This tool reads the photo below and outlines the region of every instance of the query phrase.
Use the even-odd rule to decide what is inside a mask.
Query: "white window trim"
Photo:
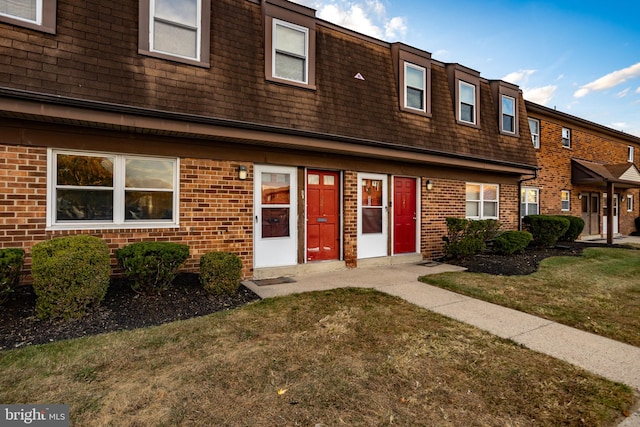
[[[537,205],[537,211],[539,215],[540,209],[540,189],[536,187],[522,187],[521,189],[520,200],[520,205],[524,204],[528,206],[529,205]],[[528,192],[529,191],[535,191],[537,195],[536,198],[537,202],[536,203],[532,203],[524,201],[523,202],[522,196]],[[521,217],[524,217],[526,214],[523,212],[521,212]]]
[[[634,208],[634,204],[633,195],[629,195],[631,194],[627,195],[627,212],[633,212]]]
[[[562,147],[565,148],[570,148],[572,147],[571,134],[571,129],[562,127]],[[565,144],[565,140],[567,140],[569,144]],[[565,138],[565,134],[567,135]]]
[[[481,220],[488,219],[499,219],[500,205],[500,184],[483,183],[471,182],[467,182],[466,185],[480,185],[480,190],[479,194],[480,198],[478,200],[472,199],[472,200],[465,198],[465,203],[469,201],[474,202],[478,202],[479,206],[479,216],[466,216],[467,219],[477,219]],[[484,216],[484,204],[485,200],[483,196],[484,194],[484,185],[496,186],[496,200],[486,200],[488,201],[496,203],[496,208],[497,216]]]
[[[47,204],[46,230],[85,230],[108,229],[139,229],[162,228],[179,228],[180,211],[179,213],[180,199],[179,173],[180,169],[179,158],[169,157],[133,155],[104,152],[61,150],[51,148],[47,150]],[[114,157],[114,173],[113,194],[114,198],[113,213],[113,221],[67,221],[56,223],[56,216],[57,207],[55,199],[57,174],[56,161],[57,154],[63,154]],[[161,159],[174,161],[174,168],[173,191],[174,195],[173,204],[173,220],[143,220],[133,221],[124,219],[124,203],[125,185],[124,180],[125,160],[133,158],[140,159],[160,160]]]
[[[425,112],[426,114],[427,108],[427,69],[418,65],[413,64],[405,61],[404,64],[405,65],[404,70],[405,75],[404,80],[404,94],[405,94],[404,98],[405,108],[418,111]],[[423,108],[416,108],[408,105],[408,88],[414,88],[407,83],[407,68],[412,68],[421,72],[423,78],[423,82],[422,95],[422,102]],[[413,89],[419,89],[418,87]]]
[[[566,212],[570,211],[571,209],[571,192],[568,190],[561,190],[561,211]],[[562,205],[565,201],[563,197],[566,193],[567,196],[566,201],[568,204],[568,208],[564,208]]]
[[[192,27],[171,21],[174,25],[185,28],[196,29],[196,56],[194,57],[187,56],[161,50],[155,48],[154,43],[155,21],[155,8],[156,0],[150,0],[149,9],[149,50],[152,52],[160,53],[164,55],[191,60],[199,61],[201,60],[202,50],[201,42],[202,36],[202,1],[198,0],[197,2],[197,14],[196,19],[197,25],[196,27]]]
[[[500,104],[501,112],[501,122],[500,124],[502,132],[509,134],[516,134],[517,114],[516,100],[512,97],[504,94],[501,97],[501,106]],[[514,114],[513,115],[509,115],[502,111],[502,102],[504,98],[506,98],[512,101]],[[513,130],[508,130],[504,129],[504,116],[508,116],[513,118]]]
[[[634,163],[634,147],[632,146],[628,146],[628,162]]]
[[[477,124],[477,90],[476,85],[467,82],[459,79],[458,111],[459,121],[463,123],[467,123],[475,125]],[[464,85],[471,87],[473,90],[473,104],[467,104],[473,106],[472,121],[462,120],[462,105],[463,103],[460,94],[461,92],[460,87]]]
[[[36,19],[34,20],[27,19],[19,16],[4,13],[0,13],[1,16],[3,16],[20,21],[38,25],[42,25],[43,13],[43,0],[36,0]]]
[[[532,142],[535,149],[539,149],[540,147],[540,120],[533,118],[528,118],[529,127],[531,134],[532,138]],[[537,124],[537,133],[532,133],[531,128],[529,121],[535,121]]]
[[[294,24],[274,18],[273,17],[272,30],[273,37],[272,44],[272,76],[280,80],[289,81],[301,84],[309,84],[309,29],[305,27]],[[276,71],[277,43],[276,37],[277,33],[277,25],[281,25],[300,32],[304,33],[305,37],[305,41],[304,64],[305,64],[304,71],[304,80],[302,81],[291,79],[278,75]],[[287,54],[292,55],[289,51]]]

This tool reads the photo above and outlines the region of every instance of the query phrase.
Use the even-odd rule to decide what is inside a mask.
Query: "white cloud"
[[[319,18],[372,37],[389,41],[395,41],[403,39],[408,31],[404,17],[388,17],[385,6],[381,0],[292,0],[295,2],[315,9]]]
[[[625,122],[614,122],[616,123],[611,123],[611,125],[610,126],[615,129],[618,129],[623,130],[629,127],[627,123]]]
[[[621,91],[616,94],[616,97],[621,98],[625,97],[629,92],[630,90],[630,88],[627,88]]]
[[[533,88],[523,88],[523,94],[524,98],[530,101],[538,104],[545,105],[553,98],[558,87],[554,85],[548,85],[543,87]]]
[[[640,94],[640,87],[638,87],[635,92],[639,94]]]
[[[640,62],[624,69],[615,71],[604,76],[594,81],[582,86],[574,93],[574,97],[579,98],[586,96],[589,92],[609,89],[621,84],[630,79],[640,77]]]
[[[502,78],[502,80],[511,83],[519,85],[525,85],[528,81],[530,76],[534,74],[538,70],[520,70],[518,71],[512,72]]]

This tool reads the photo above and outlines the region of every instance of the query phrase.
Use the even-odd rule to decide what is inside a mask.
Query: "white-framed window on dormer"
[[[197,0],[151,0],[150,19],[150,41],[151,51],[182,57],[198,61],[200,59],[201,1]]]
[[[0,0],[0,21],[14,25],[28,28],[48,33],[55,34],[56,18],[56,0]]]
[[[516,132],[516,106],[514,97],[503,95],[501,97],[501,130],[506,133],[515,134]]]
[[[273,52],[272,56],[273,76],[278,78],[306,84],[308,81],[309,29],[277,19],[273,19]]]
[[[571,130],[568,128],[562,128],[562,147],[567,148],[571,148]]]
[[[632,146],[628,146],[628,162],[634,163],[634,147]]]
[[[405,107],[418,110],[426,113],[426,102],[427,72],[425,68],[406,62],[404,64],[405,76],[404,80],[405,84]]]
[[[459,81],[459,119],[460,121],[476,125],[476,86],[472,84],[463,81]]]
[[[536,119],[532,118],[529,118],[528,121],[533,144],[534,148],[539,149],[540,147],[540,121]]]

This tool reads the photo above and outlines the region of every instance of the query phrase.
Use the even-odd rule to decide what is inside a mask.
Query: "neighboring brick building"
[[[521,215],[533,213],[552,214],[568,214],[582,217],[586,221],[582,238],[603,237],[610,239],[619,234],[628,235],[635,230],[634,219],[640,216],[640,175],[638,168],[640,161],[640,138],[621,132],[545,107],[530,102],[526,102],[532,137],[540,169],[537,179],[524,182],[521,197]],[[608,201],[613,201],[613,216],[607,215],[610,210]]]
[[[370,262],[400,262],[440,256],[446,216],[499,219],[509,228],[517,228],[519,181],[533,176],[537,167],[521,91],[513,84],[483,79],[478,72],[457,64],[445,64],[432,59],[430,54],[403,44],[382,42],[317,19],[313,10],[282,0],[199,0],[197,9],[175,12],[154,1],[45,0],[32,2],[38,13],[10,1],[0,16],[0,213],[0,247],[24,247],[29,255],[32,244],[64,234],[89,233],[105,239],[112,250],[134,241],[161,240],[187,243],[192,249],[186,269],[195,270],[201,254],[214,250],[232,251],[243,258],[246,278],[300,273],[303,269],[353,267]]]

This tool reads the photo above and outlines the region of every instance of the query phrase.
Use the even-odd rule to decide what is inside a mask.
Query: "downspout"
[[[518,182],[518,193],[517,197],[519,198],[521,197],[522,183],[528,181],[534,180],[537,179],[539,168],[536,168],[534,171],[533,177],[528,178],[524,179],[520,179]],[[522,232],[522,204],[519,200],[518,203],[518,210],[517,208],[518,216],[518,230]],[[540,203],[539,199],[537,203]]]

